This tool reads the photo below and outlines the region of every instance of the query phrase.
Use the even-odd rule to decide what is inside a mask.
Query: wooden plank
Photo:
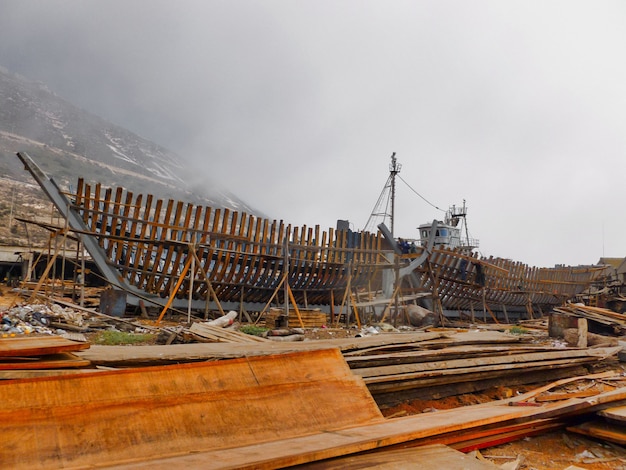
[[[471,439],[471,433],[466,432],[474,428],[480,436],[485,425],[507,426],[544,419],[583,413],[612,402],[626,399],[626,388],[590,399],[573,399],[557,404],[546,405],[538,409],[534,407],[511,407],[502,401],[387,420],[328,432],[297,436],[285,439],[240,446],[236,448],[222,449],[217,448],[210,451],[134,464],[123,468],[136,469],[166,469],[178,467],[212,469],[266,470],[287,467],[395,445],[424,441],[436,437],[461,432],[464,440]]]
[[[174,201],[169,199],[165,210],[165,214],[161,217],[161,212],[163,201],[159,198],[156,205],[154,218],[155,222],[151,226],[151,237],[156,241],[166,239],[166,232],[172,212]],[[163,277],[162,271],[168,268],[162,261],[164,246],[162,243],[156,243],[155,246],[154,256],[151,255],[151,265],[146,284],[146,290],[150,292],[155,292],[155,287],[159,283],[159,278]]]
[[[132,206],[133,198],[132,192],[128,191],[126,193],[126,199],[123,205],[120,224],[115,233],[122,237],[130,237],[134,235],[128,230],[128,222],[130,219],[130,211]],[[122,242],[118,244],[118,262],[120,265],[122,276],[126,277],[128,270],[124,268],[128,267],[131,251],[131,246],[126,242]]]
[[[182,247],[166,246],[162,245],[166,249],[162,257],[159,257],[157,261],[162,260],[162,267],[160,270],[160,275],[157,279],[156,283],[153,287],[155,291],[163,291],[169,296],[175,295],[177,292],[171,292],[171,282],[178,283],[180,270],[184,267],[179,263],[172,263],[172,258],[175,252],[179,257],[183,251]],[[175,239],[176,228],[180,226],[180,219],[182,215],[184,204],[182,201],[169,201],[176,205],[172,221],[166,216],[163,229],[165,233],[162,235],[162,239]],[[168,203],[168,209],[171,207]]]
[[[25,336],[23,337],[4,338],[0,339],[0,358],[20,356],[39,356],[49,354],[55,354],[63,352],[74,352],[88,349],[91,345],[87,342],[79,342],[70,340],[57,336],[44,336],[40,337],[34,336]]]
[[[626,445],[626,431],[622,424],[616,424],[600,421],[588,421],[575,426],[570,426],[566,428],[568,431],[594,438],[616,443],[622,445]]]
[[[561,351],[557,350],[544,352],[526,352],[521,354],[503,355],[483,357],[475,357],[467,359],[460,359],[396,365],[355,369],[354,373],[364,378],[375,378],[415,374],[421,372],[476,368],[477,371],[482,366],[500,365],[513,366],[511,365],[552,360],[582,358],[607,358],[617,353],[622,347],[602,348],[583,350],[575,350]]]
[[[445,368],[437,369],[437,368],[414,372],[401,374],[366,377],[364,379],[372,391],[385,388],[387,383],[391,387],[400,389],[411,384],[417,384],[422,380],[422,387],[429,383],[443,383],[443,377],[456,377],[456,380],[461,380],[461,377],[466,376],[468,380],[476,380],[480,379],[480,374],[484,373],[488,376],[492,376],[494,372],[502,374],[512,373],[516,370],[523,370],[527,368],[546,367],[566,367],[571,364],[578,364],[596,362],[597,358],[593,356],[582,356],[584,357],[554,359],[550,360],[546,359],[540,360],[534,362],[514,363],[509,364],[505,363],[472,367],[461,367],[449,369]],[[360,369],[354,369],[355,374],[359,375]]]
[[[214,338],[217,340],[222,341],[242,343],[249,342],[267,342],[268,340],[260,337],[222,328],[196,322],[191,325],[189,329],[192,333],[209,338]]]
[[[626,423],[626,406],[622,406],[618,407],[614,407],[608,408],[598,413],[602,416],[610,420],[622,423]]]
[[[105,463],[111,465],[169,455],[260,443],[280,439],[385,421],[361,380],[353,376],[338,351],[328,350],[223,361],[101,372],[90,374],[0,382],[3,405],[0,411],[0,429],[4,442],[0,449],[0,460],[6,468],[18,469],[83,467]],[[301,375],[293,371],[307,371]]]
[[[542,434],[564,428],[565,424],[561,421],[539,420],[539,422],[524,423],[523,425],[511,426],[509,430],[507,426],[492,429],[492,434],[473,438],[465,440],[459,440],[455,435],[448,439],[436,437],[433,438],[433,442],[446,441],[450,439],[454,441],[450,446],[462,452],[470,452],[474,450],[483,449],[504,444],[510,442],[524,438]],[[478,435],[482,433],[474,433]]]
[[[170,247],[170,253],[176,255],[166,262],[166,266],[171,266],[171,269],[167,268],[172,274],[160,290],[169,293],[169,295],[184,298],[188,297],[187,289],[183,284],[179,284],[179,277],[182,276],[181,269],[188,261],[190,256],[189,250],[180,246],[175,249]],[[191,216],[193,212],[193,205],[179,203],[177,210],[177,217],[174,221],[169,239],[184,242],[188,242],[187,233],[187,228],[190,224]],[[176,284],[180,285],[176,292],[173,289]],[[185,214],[184,218],[181,222],[178,217],[182,217],[183,211]]]
[[[481,381],[497,377],[506,377],[523,371],[524,373],[534,371],[567,368],[596,361],[591,358],[577,358],[546,361],[531,362],[515,365],[497,365],[472,368],[453,369],[437,371],[438,370],[395,376],[376,377],[364,379],[373,394],[396,392],[406,390],[435,386],[452,383],[460,383],[464,381]]]
[[[41,369],[68,368],[86,367],[91,365],[90,361],[78,357],[71,353],[58,353],[56,354],[49,354],[42,356],[14,357],[4,358],[0,361],[0,370],[18,370]]]
[[[413,349],[384,354],[364,355],[346,355],[346,360],[351,368],[372,367],[448,360],[455,359],[467,359],[473,357],[504,355],[510,355],[533,352],[546,352],[553,351],[554,347],[544,346],[530,346],[518,345],[496,346],[486,346],[470,345],[450,346],[440,350],[422,349],[419,344],[416,344]]]
[[[158,237],[158,232],[157,225],[161,216],[162,203],[162,199],[157,199],[155,205],[154,212],[150,220],[150,212],[146,212],[147,217],[144,220],[147,232],[141,231],[149,241],[145,246],[144,252],[143,269],[137,285],[141,287],[148,292],[150,288],[154,283],[155,265],[158,266],[156,259],[156,252],[159,245],[155,244]],[[152,196],[147,200],[152,201]],[[146,210],[149,208],[146,204]]]
[[[153,196],[148,194],[145,202],[142,207],[137,207],[135,210],[135,215],[133,215],[139,219],[139,224],[134,226],[133,233],[137,238],[142,240],[146,238],[146,232],[149,222],[151,211],[152,200]],[[148,245],[144,243],[137,243],[135,249],[136,249],[132,267],[134,271],[146,269],[146,264],[149,257],[149,252]],[[129,282],[142,290],[141,280],[144,276],[143,273],[132,277]],[[143,217],[140,213],[140,210],[143,210]],[[139,198],[138,196],[137,204],[139,205]],[[139,230],[136,230],[139,225]]]
[[[404,449],[382,450],[377,452],[341,457],[308,464],[306,470],[333,470],[356,469],[381,470],[398,470],[412,468],[423,470],[496,470],[501,468],[489,462],[478,460],[477,458],[441,444],[435,444]]]
[[[31,370],[0,370],[0,380],[31,379],[31,378],[50,377],[52,376],[57,377],[61,375],[69,375],[91,373],[105,371],[101,369],[88,368],[66,369],[59,369],[56,368],[52,369],[47,369],[41,370],[37,369]]]

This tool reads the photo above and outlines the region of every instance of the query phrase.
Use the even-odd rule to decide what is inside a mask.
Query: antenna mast
[[[383,217],[383,222],[390,218],[391,232],[393,234],[394,227],[395,195],[395,177],[400,172],[401,166],[397,161],[395,156],[395,152],[392,153],[389,169],[390,173],[383,189],[380,194],[377,202],[365,225],[364,230],[367,230],[376,218]],[[370,227],[374,228],[375,226]]]
[[[390,230],[393,237],[394,235],[395,208],[395,179],[396,175],[400,172],[401,168],[401,164],[397,163],[396,154],[397,153],[393,152],[391,158],[391,162],[389,166],[390,173],[391,189],[391,225]]]

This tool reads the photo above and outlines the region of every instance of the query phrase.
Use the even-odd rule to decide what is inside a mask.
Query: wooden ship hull
[[[337,306],[346,309],[383,293],[389,298],[423,296],[432,310],[475,311],[525,311],[532,315],[535,309],[546,310],[583,291],[600,274],[601,266],[537,268],[503,259],[481,258],[464,250],[433,246],[419,246],[411,255],[399,254],[395,240],[377,234],[291,225],[227,209],[215,209],[179,201],[158,199],[151,195],[135,195],[124,188],[105,188],[100,184],[90,185],[80,178],[73,191],[63,191],[45,175],[28,155],[18,152],[19,157],[66,219],[68,227],[76,234],[113,288],[125,292],[127,303],[136,305],[141,301],[160,306],[187,307],[212,309],[216,306],[235,310],[242,306],[259,310],[272,301],[283,302],[287,299],[301,306],[317,306],[327,312]]]
[[[447,310],[469,312],[524,312],[531,318],[537,313],[547,312],[553,307],[559,305],[581,293],[605,271],[605,267],[596,265],[578,266],[534,267],[508,259],[489,257],[479,257],[476,253],[469,255],[462,249],[434,248],[425,264],[415,270],[420,288],[433,293],[433,309],[441,308]]]

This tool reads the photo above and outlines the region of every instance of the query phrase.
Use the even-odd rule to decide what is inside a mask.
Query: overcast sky
[[[45,82],[53,91],[77,105],[185,156],[199,180],[219,180],[240,197],[270,216],[297,225],[331,227],[339,219],[348,219],[355,230],[363,228],[385,184],[392,151],[402,165],[400,176],[417,192],[440,209],[467,201],[470,235],[480,239],[481,254],[505,257],[540,266],[595,263],[601,256],[626,257],[626,36],[626,4],[622,1],[489,1],[479,0],[385,1],[277,0],[273,1],[155,0],[0,0],[0,64],[29,78]],[[416,226],[444,215],[398,181],[395,235],[417,238]]]

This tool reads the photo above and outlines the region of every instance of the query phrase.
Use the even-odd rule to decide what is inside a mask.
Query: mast
[[[391,192],[391,205],[390,228],[392,236],[394,236],[395,207],[395,179],[396,175],[400,172],[401,168],[401,164],[397,163],[396,154],[397,153],[393,152],[391,158],[391,163],[389,167],[390,172]]]

